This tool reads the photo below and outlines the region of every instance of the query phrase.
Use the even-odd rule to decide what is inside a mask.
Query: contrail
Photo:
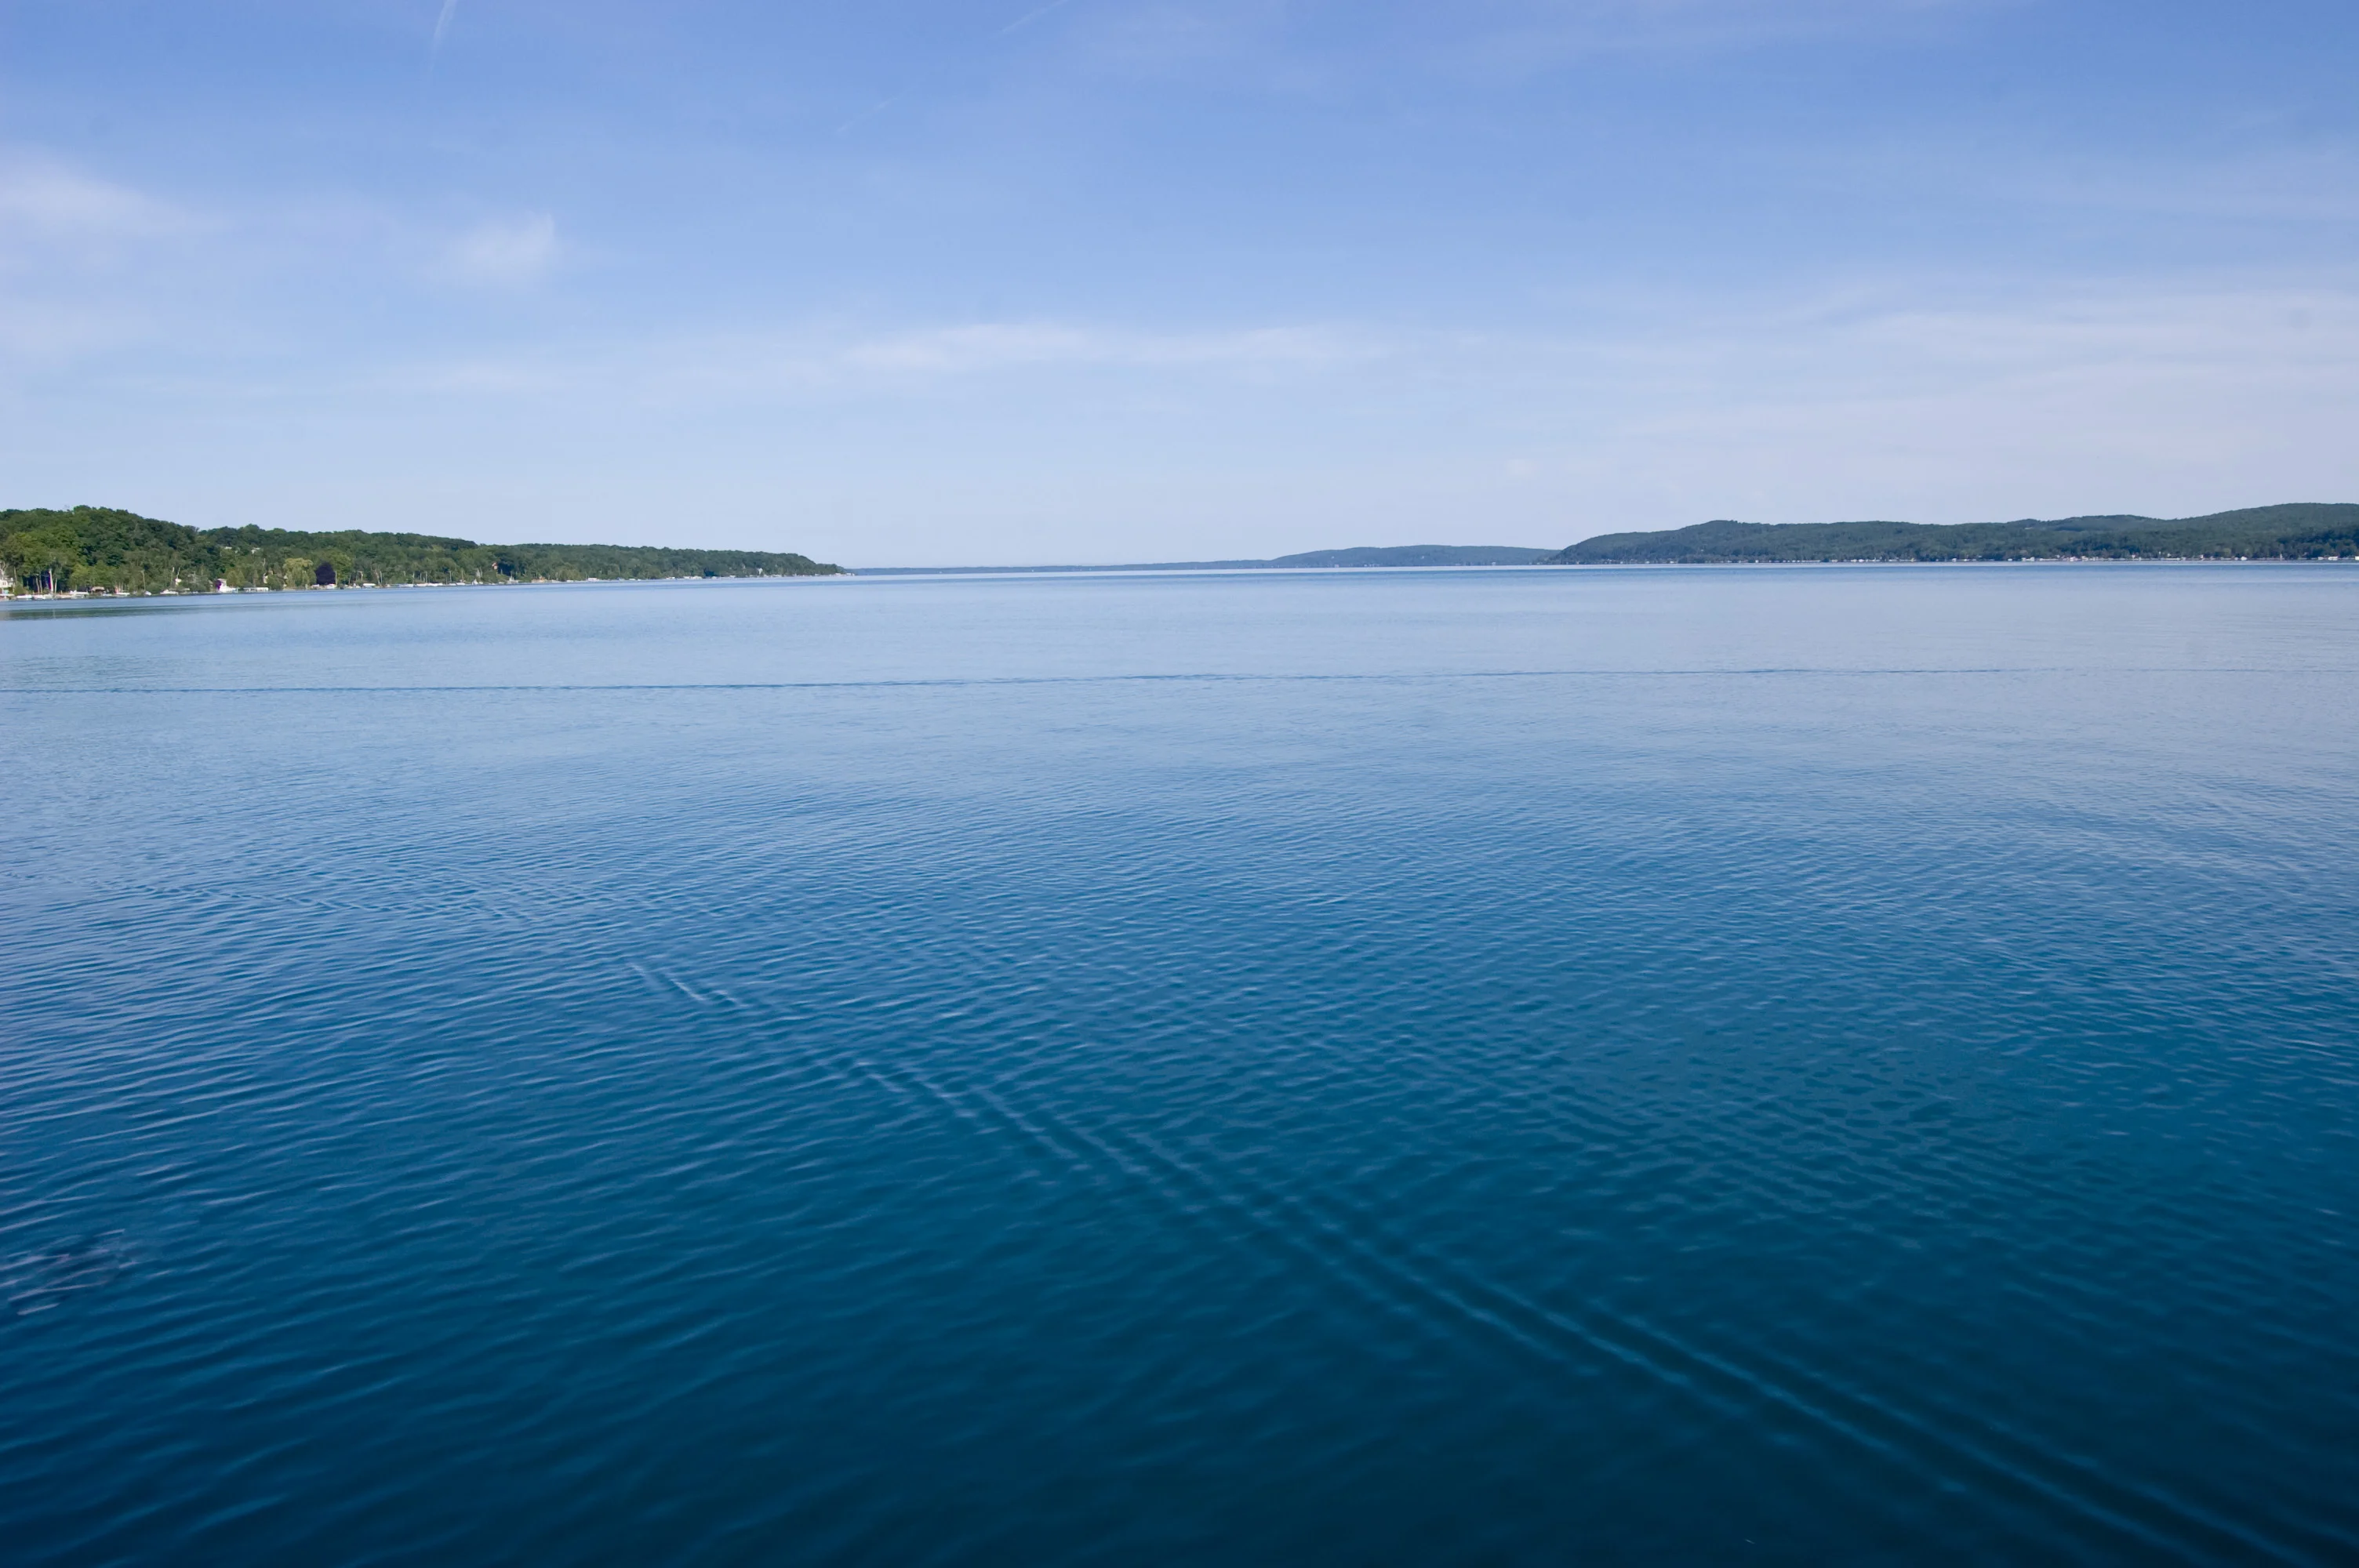
[[[444,0],[432,33],[431,48],[438,52],[455,15],[459,0]]]
[[[1073,0],[1049,0],[1048,4],[1042,5],[1020,16],[999,30],[999,36],[1009,34],[1070,4]]]
[[[875,103],[836,127],[833,135],[840,136],[904,97],[908,90],[905,88]]]

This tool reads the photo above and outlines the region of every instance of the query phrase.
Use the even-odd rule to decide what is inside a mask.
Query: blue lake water
[[[2026,567],[959,578],[330,593],[12,608],[0,614],[8,850],[0,878],[0,1554],[13,1563],[2327,1563],[2359,1558],[2359,568]]]

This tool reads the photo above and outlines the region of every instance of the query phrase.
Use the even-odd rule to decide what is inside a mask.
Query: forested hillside
[[[2176,520],[2119,514],[1945,526],[1884,521],[1766,525],[1722,519],[1676,530],[1607,535],[1582,541],[1549,558],[1548,565],[1837,561],[1975,561],[2066,558],[2140,559],[2310,559],[2359,556],[2359,504],[2294,503],[2241,510]]]
[[[793,553],[546,544],[491,545],[430,535],[356,531],[302,532],[247,527],[201,530],[116,509],[86,507],[0,510],[0,572],[10,593],[83,591],[141,593],[209,591],[218,580],[234,589],[420,584],[504,583],[599,579],[831,575],[841,569]]]

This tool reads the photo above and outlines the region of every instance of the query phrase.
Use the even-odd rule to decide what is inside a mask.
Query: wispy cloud
[[[35,155],[0,153],[0,234],[53,242],[107,242],[147,238],[186,230],[193,225],[191,214],[128,187],[84,174],[66,165]]]
[[[1330,328],[1280,327],[1187,331],[1147,331],[1049,322],[961,324],[891,334],[856,341],[839,351],[839,363],[860,370],[947,374],[969,374],[1031,365],[1229,366],[1237,368],[1326,365],[1366,358],[1379,351],[1369,337]]]
[[[1322,374],[1394,353],[1390,341],[1366,330],[1319,325],[1163,330],[1051,321],[969,323],[866,332],[829,326],[644,341],[556,355],[473,356],[406,368],[393,377],[398,386],[499,396],[534,396],[560,389],[666,402],[758,402],[776,397],[832,399],[908,395],[994,383],[1014,376],[1111,371],[1152,376],[1198,373],[1256,379]]]
[[[485,221],[449,242],[440,259],[437,274],[449,281],[481,287],[515,287],[533,284],[546,275],[559,255],[560,244],[555,219],[548,213],[532,213]]]
[[[1000,37],[1015,33],[1072,4],[1074,0],[1047,0],[1046,4],[1038,5],[1018,16],[998,30]]]
[[[2332,143],[2298,148],[2268,147],[2238,155],[2193,159],[2163,167],[2127,159],[2084,157],[2063,159],[2012,161],[1984,178],[1996,195],[2084,211],[2094,208],[2127,213],[2238,222],[2359,222],[2359,146]]]
[[[1809,297],[1763,294],[1752,305],[1671,293],[1595,299],[1587,324],[1452,331],[1321,323],[1199,328],[1061,320],[955,322],[872,330],[837,322],[453,351],[397,365],[180,362],[212,381],[166,384],[153,365],[83,386],[105,408],[242,410],[249,436],[322,494],[361,497],[382,516],[451,493],[451,471],[535,492],[596,482],[581,515],[623,522],[651,495],[715,504],[765,492],[826,497],[843,518],[893,518],[908,559],[953,546],[912,544],[985,517],[1083,536],[1111,516],[1188,540],[1217,516],[1240,553],[1257,529],[1290,538],[1308,510],[1408,537],[1441,518],[1481,518],[1483,532],[1537,542],[1731,514],[1777,522],[1882,515],[1937,522],[2119,509],[2173,516],[2267,499],[2346,499],[2359,481],[2345,432],[2359,416],[2359,285],[2332,279],[2223,280],[2212,287],[2023,288],[2014,295],[1900,276]],[[407,424],[457,457],[424,474],[390,468],[374,431]],[[72,434],[28,395],[21,428]],[[320,449],[287,445],[285,429],[319,431]]]
[[[0,374],[32,366],[49,370],[89,353],[115,351],[149,330],[156,306],[138,285],[165,263],[185,261],[192,239],[219,225],[196,212],[33,151],[0,148]]]
[[[2173,515],[2263,500],[2343,498],[2359,482],[2359,469],[2334,433],[2359,416],[2359,290],[2344,285],[2255,280],[2204,288],[2091,287],[1931,307],[1916,300],[1843,294],[1742,317],[1700,310],[1681,328],[1603,341],[1518,373],[1499,362],[1493,392],[1524,385],[1543,478],[1592,531],[1734,515],[1773,522],[1891,515],[1940,523],[2125,508]]]

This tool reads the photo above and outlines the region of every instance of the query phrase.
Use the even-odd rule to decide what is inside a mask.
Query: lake
[[[0,613],[8,836],[0,1108],[0,1535],[14,1563],[739,1563],[2351,1562],[2359,1552],[2359,567],[2022,566],[960,577],[342,592],[11,606]]]

